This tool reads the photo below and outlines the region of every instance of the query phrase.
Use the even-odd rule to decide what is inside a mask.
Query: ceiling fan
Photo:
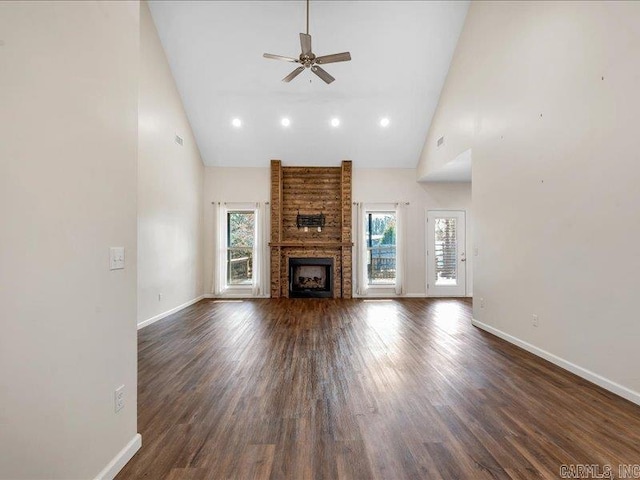
[[[266,53],[262,54],[264,58],[279,60],[302,64],[294,70],[288,75],[281,80],[284,82],[289,82],[297,76],[306,68],[308,68],[325,82],[329,84],[336,79],[318,65],[352,60],[349,52],[333,54],[316,57],[311,48],[311,35],[309,35],[309,0],[306,0],[306,33],[300,33],[301,53],[299,58],[288,57]]]

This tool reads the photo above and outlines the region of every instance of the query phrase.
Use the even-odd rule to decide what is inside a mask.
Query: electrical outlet
[[[124,247],[110,247],[110,270],[116,270],[125,268],[125,251]]]
[[[534,314],[532,316],[532,323],[533,327],[537,327],[539,326],[539,322],[538,315]]]
[[[483,308],[485,307],[485,302],[484,298],[480,298],[480,307]]]
[[[114,394],[115,410],[116,413],[120,411],[124,406],[124,385],[122,385],[116,389]]]

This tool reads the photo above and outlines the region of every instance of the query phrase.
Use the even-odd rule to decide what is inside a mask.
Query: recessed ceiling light
[[[332,127],[338,127],[340,124],[340,119],[336,117],[335,117],[331,119],[331,123],[330,121]]]
[[[283,127],[287,127],[290,126],[290,119],[285,117],[281,119],[281,124]]]
[[[390,122],[389,118],[385,117],[380,120],[380,126],[382,127],[386,127],[388,126]]]
[[[238,118],[234,118],[231,123],[234,127],[238,128],[242,126],[242,121]]]

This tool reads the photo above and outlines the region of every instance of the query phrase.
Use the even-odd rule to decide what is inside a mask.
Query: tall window
[[[227,211],[227,276],[226,281],[228,286],[243,285],[252,285],[253,271],[253,255],[255,240],[256,227],[255,223],[256,217],[254,211]]]
[[[396,261],[397,257],[396,246],[396,216],[395,212],[383,211],[378,212],[367,212],[366,223],[366,243],[368,252],[367,267],[368,285],[388,285],[395,284],[396,280]]]

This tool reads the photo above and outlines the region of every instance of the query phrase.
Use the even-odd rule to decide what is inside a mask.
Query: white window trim
[[[223,248],[224,261],[220,266],[224,281],[224,292],[229,293],[245,293],[253,290],[253,285],[255,281],[252,276],[252,283],[243,285],[229,284],[228,274],[229,270],[228,261],[228,249],[230,248],[228,242],[228,228],[229,230],[228,219],[229,213],[254,213],[254,235],[252,252],[253,260],[256,264],[260,261],[255,254],[259,254],[256,247],[257,242],[259,213],[254,203],[252,208],[242,208],[226,206],[224,213],[223,226],[222,224],[224,241]]]
[[[356,297],[379,297],[400,296],[404,294],[404,264],[405,251],[404,232],[405,226],[402,211],[404,203],[359,203],[357,219],[357,233],[355,253],[357,275],[354,282],[357,286]],[[396,278],[393,283],[383,284],[370,284],[366,271],[366,264],[364,260],[364,255],[366,251],[366,227],[365,222],[369,213],[391,212],[396,215]]]
[[[218,205],[215,225],[216,231],[216,257],[214,263],[214,272],[213,293],[215,297],[238,298],[261,298],[269,296],[267,275],[269,271],[268,261],[269,257],[267,249],[266,234],[268,230],[268,204],[264,202],[241,202],[227,203],[223,202]],[[228,285],[227,280],[227,250],[228,246],[227,229],[228,212],[241,212],[254,213],[255,229],[255,234],[253,250],[253,268],[252,283],[245,285]]]

